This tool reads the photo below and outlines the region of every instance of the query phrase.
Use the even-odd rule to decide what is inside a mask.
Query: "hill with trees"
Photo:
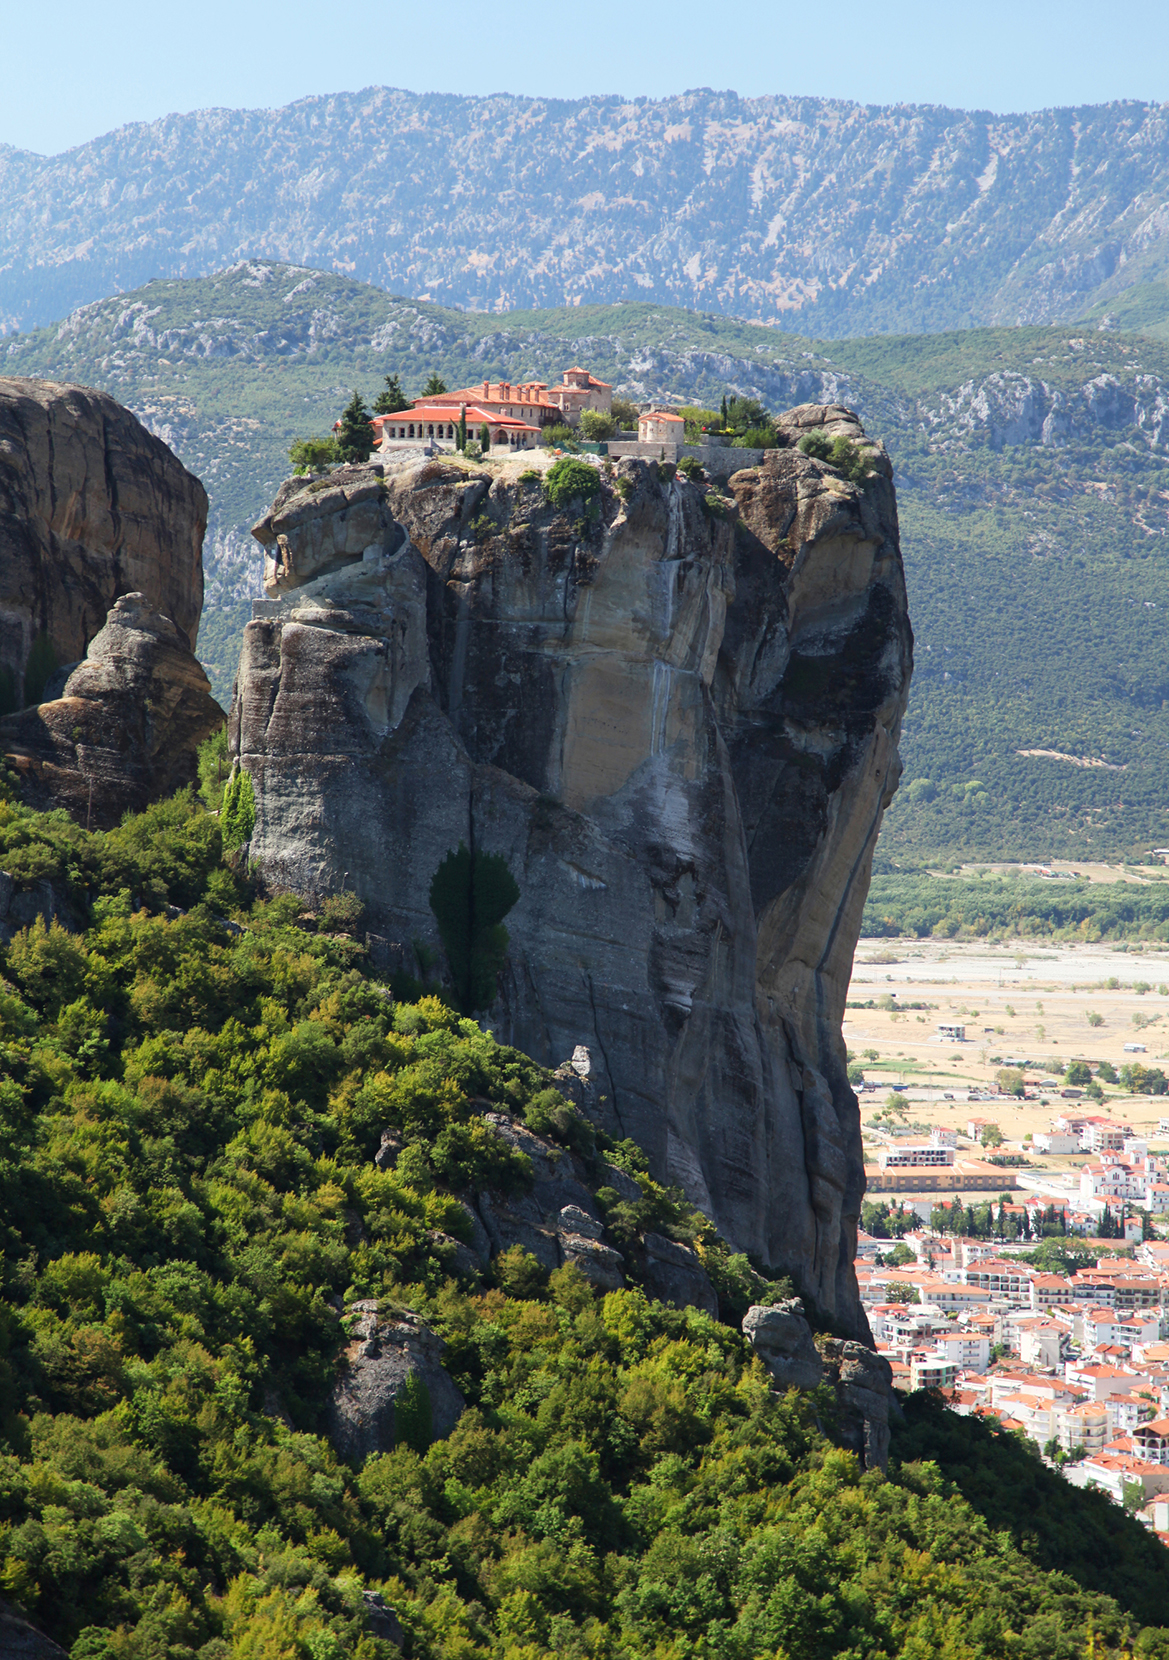
[[[479,312],[640,301],[750,317],[805,335],[836,337],[1065,321],[1164,275],[1169,264],[1166,107],[1134,101],[1003,115],[918,105],[867,106],[816,97],[746,97],[702,87],[666,99],[457,97],[372,87],[265,110],[209,109],[126,126],[53,158],[0,146],[0,324],[26,329],[154,277],[202,277],[239,258],[287,259]]]
[[[335,899],[314,915],[289,899],[260,900],[222,846],[220,820],[187,793],[99,834],[0,801],[0,863],[22,887],[48,881],[73,930],[39,920],[0,949],[0,1589],[81,1660],[547,1660],[879,1659],[920,1654],[980,1660],[1169,1655],[1169,1558],[1160,1543],[1101,1496],[1069,1488],[1018,1438],[912,1398],[885,1477],[833,1443],[830,1395],[778,1394],[737,1327],[746,1300],[772,1292],[748,1264],[725,1255],[701,1217],[649,1181],[636,1146],[598,1146],[551,1078],[434,996],[397,999],[371,968],[355,907]],[[719,1281],[719,1316],[664,1306],[638,1285],[601,1293],[573,1266],[550,1273],[517,1247],[479,1274],[459,1255],[460,1195],[470,1181],[525,1189],[526,1163],[486,1130],[487,1108],[619,1166],[643,1198],[605,1211],[622,1238],[654,1225],[696,1241]],[[420,1397],[391,1448],[348,1461],[329,1440],[327,1402],[360,1300],[436,1331],[466,1407],[451,1434],[436,1438]],[[388,1125],[396,1141],[392,1168],[374,1161]]]

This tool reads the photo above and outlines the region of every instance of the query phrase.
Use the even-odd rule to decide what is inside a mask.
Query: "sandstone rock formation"
[[[413,1432],[423,1443],[449,1435],[465,1406],[464,1399],[441,1366],[445,1345],[417,1316],[405,1313],[383,1317],[374,1299],[351,1303],[348,1312],[357,1318],[327,1410],[328,1431],[339,1455],[357,1462],[373,1453],[388,1451]],[[401,1422],[403,1397],[409,1401],[410,1425]]]
[[[458,846],[504,857],[521,893],[505,922],[511,940],[489,1017],[498,1036],[549,1064],[587,1043],[596,1116],[607,1132],[639,1141],[659,1178],[679,1183],[733,1243],[793,1281],[845,1330],[867,1336],[852,1266],[863,1178],[859,1115],[847,1078],[840,1021],[878,828],[900,773],[897,744],[912,660],[890,463],[846,409],[804,406],[781,419],[787,445],[719,492],[626,460],[562,512],[552,509],[537,475],[546,455],[482,469],[451,462],[341,469],[315,486],[292,480],[255,532],[265,548],[267,593],[246,633],[232,715],[232,746],[253,782],[258,818],[249,853],[270,884],[310,896],[355,889],[385,944],[386,966],[419,975],[444,952],[428,893],[439,863]],[[871,459],[872,474],[858,485],[793,445],[812,426],[852,438]]]
[[[132,414],[104,393],[52,381],[0,378],[0,714],[42,698],[45,678],[55,666],[80,661],[119,595],[140,591],[149,605],[171,619],[187,649],[195,647],[203,595],[202,544],[209,506],[204,488]]]
[[[840,1443],[856,1453],[863,1467],[887,1469],[890,1442],[889,1413],[896,1410],[890,1363],[864,1344],[832,1337],[822,1338],[818,1347],[799,1300],[794,1300],[771,1307],[752,1306],[744,1317],[741,1327],[782,1391],[792,1387],[806,1391],[827,1383],[835,1393],[835,1421],[832,1427]]]
[[[127,810],[137,811],[196,779],[196,746],[223,724],[223,712],[211,697],[208,679],[173,622],[150,607],[143,593],[118,598],[104,625],[91,642],[85,660],[68,675],[60,697],[0,720],[0,747],[19,776],[25,800],[38,808],[65,807],[80,822],[97,829],[115,825]]]

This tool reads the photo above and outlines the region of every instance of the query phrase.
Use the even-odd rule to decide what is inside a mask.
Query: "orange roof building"
[[[638,427],[638,443],[658,443],[678,445],[683,441],[685,423],[683,417],[670,410],[652,408],[639,414]]]
[[[483,424],[488,427],[492,446],[525,449],[536,447],[540,443],[541,429],[538,424],[502,414],[497,406],[468,403],[453,406],[444,401],[430,399],[418,401],[411,409],[392,414],[373,417],[372,423],[382,451],[401,444],[452,443],[457,436],[460,414],[465,412],[468,436],[476,439]]]

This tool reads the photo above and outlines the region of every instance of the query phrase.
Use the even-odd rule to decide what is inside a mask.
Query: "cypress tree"
[[[467,441],[466,407],[462,406],[460,410],[460,414],[457,431],[456,447],[460,452],[465,450]]]
[[[358,392],[354,391],[352,398],[342,413],[339,432],[337,436],[338,452],[343,461],[362,462],[368,460],[373,448],[374,434],[370,422],[370,413]]]
[[[405,396],[397,374],[385,376],[385,386],[378,396],[373,407],[376,414],[391,414],[405,411],[411,407],[410,402]]]

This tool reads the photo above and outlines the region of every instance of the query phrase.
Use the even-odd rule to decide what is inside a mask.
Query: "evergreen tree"
[[[723,431],[727,428],[728,412],[728,406],[725,392],[722,397],[721,406],[721,420]]]
[[[481,424],[479,431],[479,442],[485,455],[490,449],[491,441],[489,425],[485,422]]]
[[[363,462],[369,459],[374,443],[374,433],[370,423],[370,413],[358,392],[354,391],[352,398],[342,413],[337,440],[338,452],[342,460],[348,462]]]
[[[423,390],[423,397],[443,396],[448,390],[447,385],[437,373],[432,372]]]
[[[384,389],[380,392],[373,406],[375,414],[392,414],[404,411],[411,407],[410,401],[405,397],[398,374],[386,375]]]
[[[460,415],[457,430],[456,447],[461,452],[465,450],[467,441],[466,409],[464,405],[460,410]]]

